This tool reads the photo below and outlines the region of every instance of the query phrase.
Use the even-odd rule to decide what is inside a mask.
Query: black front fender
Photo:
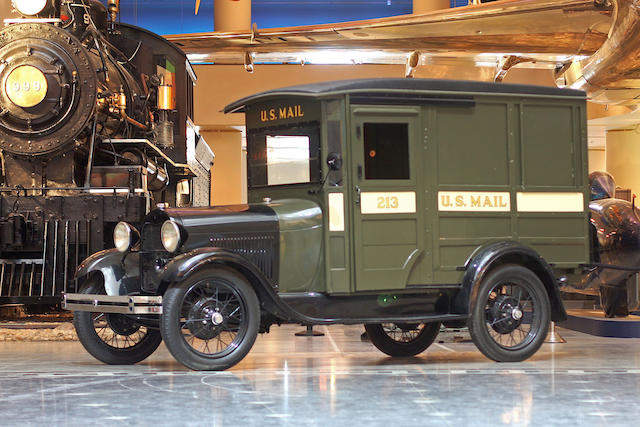
[[[238,254],[224,249],[212,247],[205,247],[193,250],[175,257],[166,265],[160,279],[160,287],[157,294],[162,295],[169,287],[182,282],[194,273],[206,268],[220,266],[233,269],[239,272],[249,281],[256,292],[264,308],[276,316],[286,320],[298,317],[294,311],[280,299],[273,286],[261,271],[253,264],[245,258]]]
[[[75,277],[77,279],[87,276],[98,271],[102,276],[104,281],[105,291],[111,296],[126,295],[133,292],[139,291],[139,254],[135,252],[120,252],[116,249],[109,249],[95,253],[83,261],[78,267]]]
[[[534,272],[543,283],[548,294],[551,306],[551,319],[557,322],[566,320],[567,316],[560,295],[553,271],[547,262],[533,249],[520,243],[512,241],[502,241],[485,244],[474,251],[465,264],[465,270],[462,280],[462,288],[454,300],[452,312],[462,314],[469,314],[478,298],[478,286],[491,270],[498,266],[506,264],[516,264],[527,268]]]

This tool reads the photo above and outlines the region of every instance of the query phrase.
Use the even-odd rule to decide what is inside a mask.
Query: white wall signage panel
[[[519,192],[516,194],[517,210],[520,212],[582,212],[585,210],[583,193],[573,192]]]
[[[363,192],[361,195],[361,214],[379,214],[412,213],[416,213],[416,195],[412,190],[407,192]]]
[[[328,197],[329,209],[329,231],[344,231],[344,198],[343,193],[329,193]]]
[[[510,212],[510,192],[486,192],[464,191],[440,191],[438,194],[438,207],[439,211],[469,211]]]

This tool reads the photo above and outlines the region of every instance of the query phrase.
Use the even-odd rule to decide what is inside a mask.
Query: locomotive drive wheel
[[[477,300],[468,323],[471,337],[478,348],[485,356],[499,362],[513,362],[522,361],[530,357],[540,348],[547,334],[550,318],[550,302],[543,283],[531,270],[517,265],[505,265],[494,269],[479,285]]]
[[[365,329],[372,343],[381,351],[388,355],[395,357],[403,357],[414,356],[426,350],[435,340],[440,330],[441,322],[429,322],[431,323],[409,324],[405,323],[365,324]]]
[[[118,365],[134,364],[145,359],[153,353],[160,344],[162,339],[159,331],[138,324],[132,319],[121,314],[78,311],[74,313],[74,324],[79,340],[87,351],[97,359],[107,364]],[[80,293],[89,294],[105,294],[101,278],[95,276],[87,281]]]
[[[163,314],[161,320],[161,333],[167,347],[176,360],[193,370],[223,370],[231,367],[243,359],[253,346],[258,333],[260,322],[260,312],[259,301],[253,289],[246,279],[238,273],[229,269],[215,268],[195,273],[185,281],[166,290],[163,299]]]

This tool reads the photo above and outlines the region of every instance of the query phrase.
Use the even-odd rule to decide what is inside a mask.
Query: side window
[[[274,136],[266,135],[267,165],[267,185],[279,185],[310,182],[310,149],[309,136],[303,135],[278,135]]]
[[[409,162],[409,135],[407,123],[364,123],[364,153],[365,179],[371,180],[394,179],[410,179]]]
[[[320,182],[320,143],[319,130],[317,126],[309,127],[293,127],[286,128],[277,128],[247,135],[247,161],[248,183],[250,188],[295,184],[314,183]]]

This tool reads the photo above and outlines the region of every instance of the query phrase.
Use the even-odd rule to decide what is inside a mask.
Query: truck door
[[[425,241],[422,210],[424,201],[418,195],[422,193],[419,141],[420,108],[416,107],[384,107],[352,106],[352,121],[351,168],[353,175],[352,186],[354,259],[355,263],[355,291],[394,289],[404,288],[411,282],[421,283],[421,267],[419,261],[423,256]]]

